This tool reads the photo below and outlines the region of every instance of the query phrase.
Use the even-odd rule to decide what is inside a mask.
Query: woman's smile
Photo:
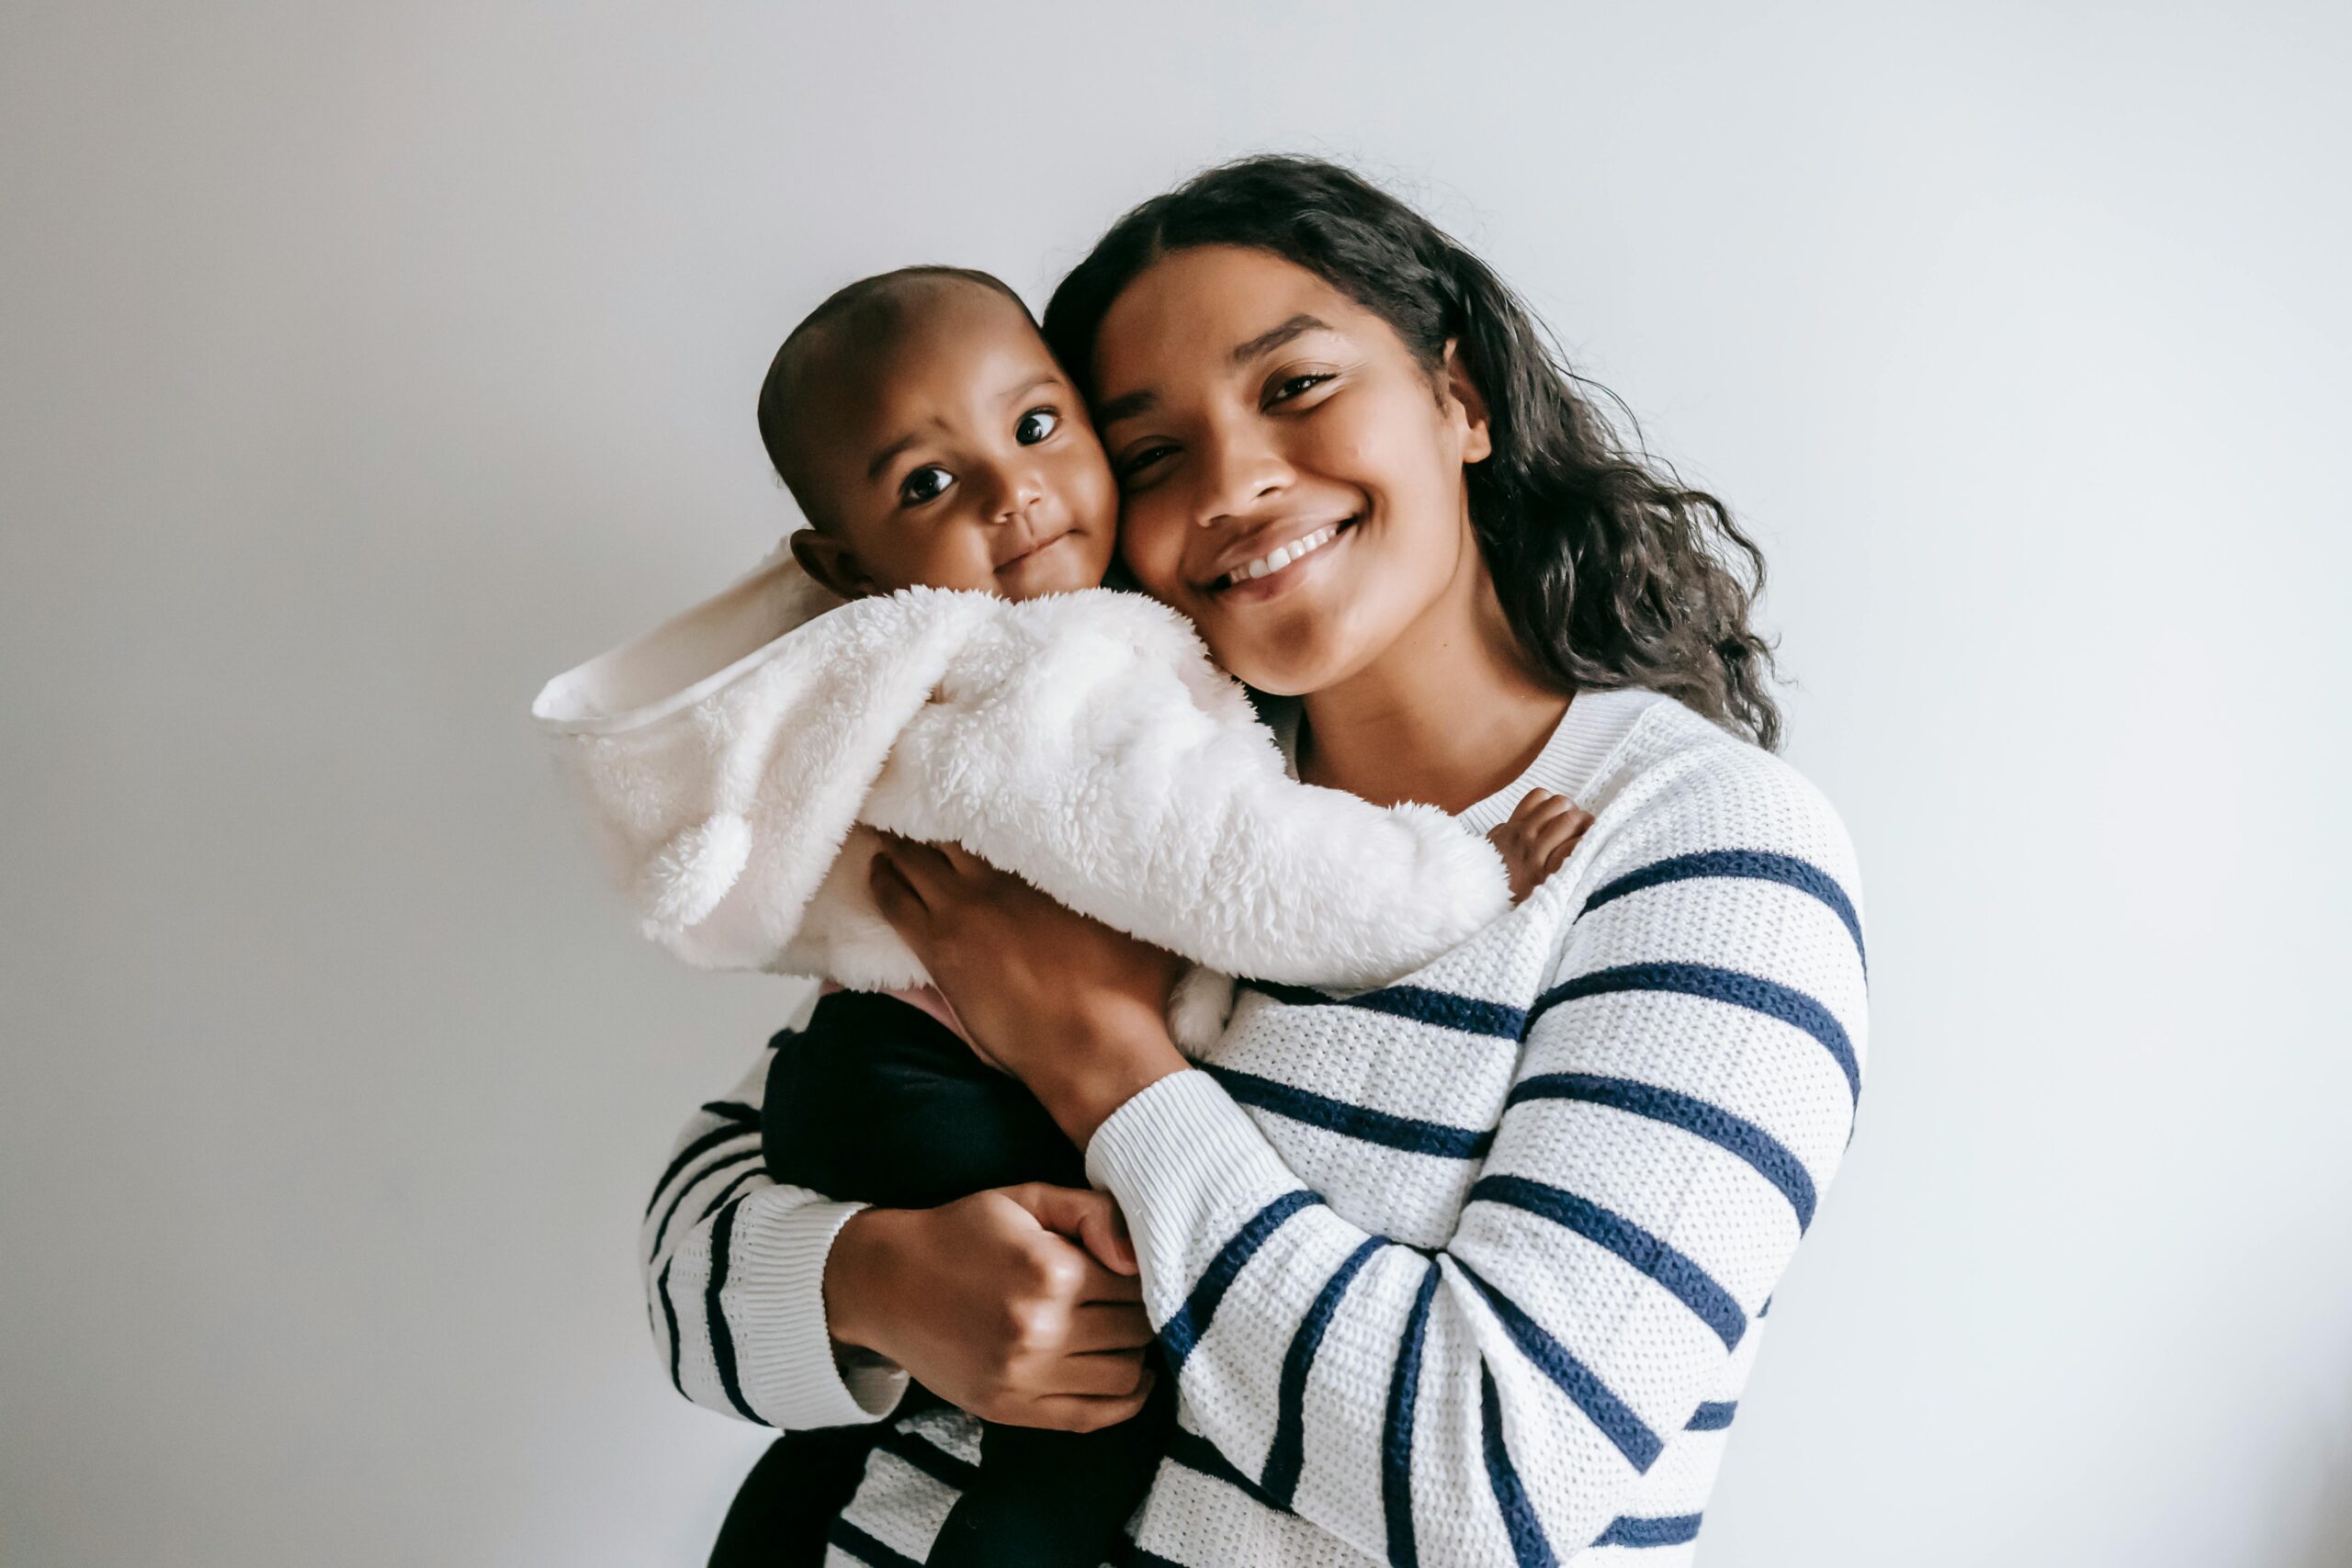
[[[1228,603],[1254,603],[1285,594],[1329,564],[1352,533],[1357,519],[1351,516],[1300,527],[1292,524],[1272,525],[1222,552],[1226,558],[1240,557],[1238,563],[1220,571],[1202,586],[1205,592]]]

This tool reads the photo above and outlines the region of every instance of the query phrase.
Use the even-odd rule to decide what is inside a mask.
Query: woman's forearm
[[[760,1158],[768,1052],[729,1097],[704,1106],[684,1128],[644,1216],[639,1253],[657,1352],[682,1394],[719,1413],[788,1427],[827,1426],[876,1418],[894,1405],[904,1380],[888,1371],[857,1371],[840,1366],[825,1333],[820,1284],[835,1235],[856,1211],[803,1188],[772,1183]]]
[[[1191,1066],[1173,1044],[1162,1012],[1137,1006],[1126,998],[1115,998],[1085,1020],[1083,1033],[1057,1049],[1023,1055],[1018,1067],[1023,1079],[1080,1151],[1086,1149],[1102,1122],[1146,1088]]]

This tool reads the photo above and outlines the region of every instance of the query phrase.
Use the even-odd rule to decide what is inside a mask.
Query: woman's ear
[[[1464,356],[1460,351],[1459,338],[1447,340],[1442,369],[1447,412],[1461,421],[1464,464],[1477,463],[1491,455],[1493,448],[1489,414],[1486,398],[1474,380]]]
[[[812,526],[793,533],[787,539],[795,559],[809,576],[842,599],[852,600],[874,594],[876,587],[857,559],[853,550],[842,541],[825,535]]]

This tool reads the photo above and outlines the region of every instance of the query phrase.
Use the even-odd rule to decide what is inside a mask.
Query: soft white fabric
[[[866,881],[877,829],[963,846],[1078,910],[1216,970],[1275,981],[1363,987],[1391,979],[1453,946],[1510,907],[1502,860],[1491,845],[1430,807],[1376,807],[1351,795],[1298,784],[1239,686],[1216,668],[1186,620],[1142,595],[1096,590],[1023,602],[922,588],[842,604],[780,550],[749,577],[658,629],[549,682],[532,711],[557,741],[653,939],[695,965],[808,974],[874,991],[926,984],[923,968],[876,909]],[[1179,994],[1180,1032],[1203,1044],[1222,1021],[1227,988],[1198,977]]]

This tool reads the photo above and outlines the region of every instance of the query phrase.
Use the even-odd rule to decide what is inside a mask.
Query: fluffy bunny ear
[[[640,896],[646,913],[641,926],[649,940],[668,942],[706,919],[735,885],[747,863],[752,845],[750,826],[741,815],[722,811],[678,833],[653,856],[640,874]]]
[[[1197,1060],[1218,1043],[1229,1020],[1236,996],[1236,983],[1231,976],[1195,964],[1181,976],[1170,997],[1168,1018],[1172,1041],[1188,1055]]]

